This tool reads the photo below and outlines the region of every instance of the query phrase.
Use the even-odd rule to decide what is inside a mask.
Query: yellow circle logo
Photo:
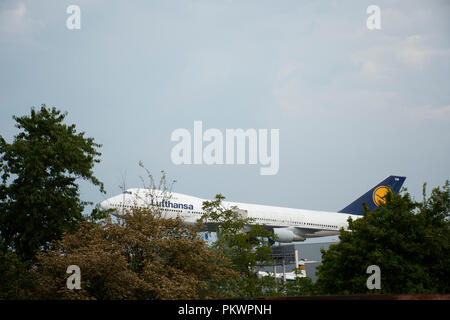
[[[380,186],[376,188],[373,193],[373,202],[374,202],[376,206],[378,206],[382,203],[386,203],[386,198],[385,200],[386,195],[389,191],[389,188],[385,186]]]

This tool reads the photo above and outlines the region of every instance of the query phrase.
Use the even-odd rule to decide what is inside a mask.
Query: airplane
[[[222,206],[237,211],[243,218],[253,218],[253,224],[262,224],[276,235],[276,241],[280,243],[288,243],[304,241],[309,238],[313,238],[338,235],[341,228],[347,229],[349,216],[354,220],[360,218],[363,214],[363,201],[371,211],[383,203],[389,190],[398,193],[406,178],[406,177],[391,175],[375,186],[363,195],[338,212],[319,211],[234,202],[222,201]],[[166,218],[180,217],[185,224],[195,224],[204,213],[201,206],[205,200],[197,197],[171,192],[168,199],[161,190],[140,188],[133,188],[127,190],[123,193],[103,201],[99,206],[103,209],[112,209],[118,212],[135,208],[142,208],[157,207]]]

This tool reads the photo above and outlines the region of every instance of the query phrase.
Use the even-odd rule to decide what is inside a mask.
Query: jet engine
[[[295,241],[303,241],[306,239],[305,238],[301,236],[296,234],[292,231],[287,228],[274,228],[273,231],[274,233],[277,237],[276,241],[278,242],[285,243],[289,243]]]

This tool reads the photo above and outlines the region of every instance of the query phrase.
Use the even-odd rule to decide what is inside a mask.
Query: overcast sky
[[[441,185],[450,177],[450,95],[449,91],[450,23],[450,1],[274,1],[254,0],[112,1],[88,0],[18,1],[4,0],[0,3],[0,134],[10,141],[17,132],[12,116],[29,114],[31,107],[44,103],[68,112],[67,121],[102,145],[102,162],[95,167],[95,175],[105,183],[106,197],[88,184],[82,183],[82,200],[97,202],[119,193],[123,177],[128,188],[141,186],[140,177],[146,174],[137,164],[140,160],[154,173],[164,170],[175,180],[174,191],[208,199],[220,192],[231,201],[333,211],[340,210],[390,174],[408,176],[405,185],[415,198],[420,200],[422,183],[427,182],[430,187]],[[260,165],[174,165],[169,154],[175,143],[170,140],[171,132],[180,127],[193,132],[193,120],[202,120],[204,128],[280,129],[280,166],[277,175],[263,176],[259,174]],[[67,6],[77,4],[81,10],[81,30],[69,30],[66,26]],[[381,7],[381,30],[369,30],[366,25],[368,6],[373,4]]]

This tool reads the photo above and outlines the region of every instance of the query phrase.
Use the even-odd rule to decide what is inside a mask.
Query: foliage
[[[0,227],[1,243],[3,253],[11,249],[23,260],[31,259],[36,251],[47,245],[52,240],[59,239],[64,231],[73,231],[78,222],[84,219],[82,213],[87,202],[80,201],[77,179],[85,179],[97,186],[103,192],[103,185],[93,174],[93,166],[100,161],[97,157],[101,155],[97,150],[100,146],[94,142],[93,138],[86,138],[83,132],[77,133],[74,125],[62,124],[66,115],[54,108],[49,109],[43,104],[38,112],[34,108],[29,116],[13,117],[21,131],[14,139],[12,144],[7,143],[4,138],[0,136],[0,168],[1,172],[0,193]]]
[[[272,263],[269,239],[275,237],[272,233],[259,224],[253,224],[254,219],[246,217],[245,213],[234,207],[227,208],[223,206],[222,200],[225,198],[218,193],[213,201],[205,201],[202,208],[205,212],[199,220],[203,223],[215,227],[217,235],[217,240],[213,246],[216,250],[224,253],[233,263],[234,269],[240,273],[241,277],[235,289],[235,296],[240,297],[259,297],[267,295],[267,289],[273,288],[275,285],[274,281],[264,280],[256,278],[256,273],[261,265],[267,265]]]
[[[286,282],[283,289],[281,290],[283,291],[285,296],[306,296],[313,295],[317,294],[316,286],[315,285],[309,277],[297,277],[294,281],[288,282]]]
[[[29,290],[33,285],[32,280],[28,272],[31,265],[31,261],[23,261],[18,257],[16,253],[11,250],[4,251],[0,251],[0,300],[9,299],[30,299]]]
[[[364,217],[353,221],[349,218],[349,231],[340,230],[340,243],[331,246],[328,250],[323,252],[322,263],[319,267],[317,286],[319,291],[326,294],[358,294],[372,292],[367,289],[366,282],[369,275],[365,272],[369,265],[378,265],[381,270],[381,290],[375,290],[376,293],[410,293],[450,293],[450,280],[448,269],[450,262],[450,255],[449,246],[450,242],[449,219],[450,197],[448,180],[443,187],[433,189],[430,197],[426,199],[424,186],[424,198],[422,202],[414,202],[408,193],[400,194],[388,193],[386,204],[379,207],[372,212],[365,208]]]
[[[52,247],[38,254],[36,267],[31,271],[35,284],[34,297],[40,299],[189,299],[224,298],[230,296],[229,284],[237,278],[237,273],[231,270],[230,262],[218,253],[208,248],[203,240],[198,237],[198,229],[194,226],[184,226],[181,219],[165,219],[153,214],[151,210],[134,209],[121,216],[121,223],[113,223],[110,218],[96,223],[82,222],[79,229],[76,233],[65,233],[62,239],[53,243]],[[78,265],[81,270],[81,290],[67,290],[66,285],[66,268],[70,265]]]

